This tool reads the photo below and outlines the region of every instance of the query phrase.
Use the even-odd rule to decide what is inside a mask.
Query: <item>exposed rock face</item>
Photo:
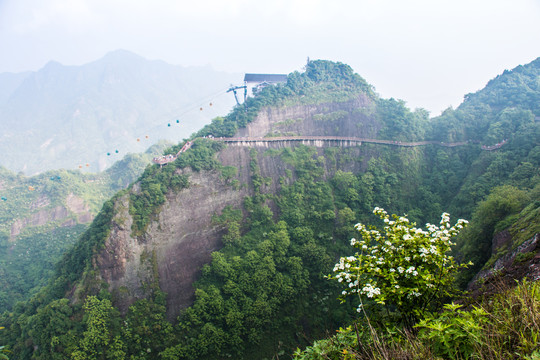
[[[73,213],[77,215],[77,219],[79,223],[87,223],[92,221],[94,217],[90,211],[90,207],[86,204],[85,204],[83,199],[76,196],[72,194],[69,194],[66,199],[66,205],[69,210]]]
[[[37,209],[44,208],[28,217],[23,219],[18,219],[13,222],[10,233],[10,241],[14,241],[24,228],[29,227],[36,227],[45,225],[51,222],[65,220],[60,226],[73,226],[79,223],[87,223],[92,221],[94,216],[90,213],[90,209],[84,202],[84,200],[72,194],[69,194],[66,199],[66,206],[62,206],[60,205],[53,208],[45,208],[50,205],[50,201],[48,197],[44,195],[39,198],[31,205],[31,209]],[[73,214],[77,217],[77,221],[70,218]]]
[[[371,100],[365,95],[360,95],[356,99],[341,103],[334,103],[294,106],[279,108],[268,108],[260,112],[256,120],[252,122],[245,128],[239,130],[235,137],[263,137],[268,135],[345,136],[367,138],[374,138],[382,126],[369,115],[372,104]]]
[[[489,284],[494,283],[501,282],[511,286],[515,284],[515,280],[520,280],[526,277],[532,281],[540,280],[540,234],[536,233],[533,237],[523,243],[497,260],[490,269],[481,270],[469,284],[468,290],[475,292],[486,291],[491,291]],[[506,230],[495,235],[493,241],[493,246],[499,248],[505,244],[511,249],[512,237],[509,232]]]
[[[504,230],[494,235],[493,239],[492,240],[492,256],[496,253],[498,249],[512,241],[512,238],[510,233],[508,230]]]
[[[44,194],[42,194],[42,195],[31,204],[30,203],[30,207],[32,210],[35,209],[42,208],[47,206],[50,205],[50,200],[48,196]]]
[[[12,241],[16,238],[25,227],[31,226],[33,227],[42,226],[46,224],[51,221],[60,220],[65,218],[69,215],[67,209],[62,206],[58,206],[52,209],[42,210],[38,212],[33,214],[29,217],[23,219],[19,219],[15,220],[11,227],[11,232],[10,236]]]
[[[125,195],[115,203],[115,214],[110,235],[105,244],[105,248],[101,251],[97,259],[97,263],[99,267],[102,278],[110,284],[112,288],[118,290],[124,287],[131,290],[131,294],[123,294],[131,300],[137,296],[144,297],[138,291],[142,286],[137,275],[137,270],[134,265],[137,265],[141,254],[144,249],[144,244],[140,244],[138,239],[130,237],[131,229],[132,219],[129,213],[129,195]],[[132,264],[129,268],[128,263]],[[121,310],[127,310],[127,307]]]
[[[197,278],[203,265],[210,261],[211,253],[222,248],[221,238],[226,230],[212,222],[212,216],[219,213],[228,205],[237,209],[242,208],[244,196],[253,195],[250,179],[251,148],[229,146],[216,155],[223,165],[238,168],[237,179],[242,186],[234,188],[221,178],[221,172],[195,172],[185,169],[180,172],[189,175],[190,187],[175,193],[170,191],[157,219],[150,224],[145,234],[138,238],[131,236],[132,217],[129,213],[129,193],[117,201],[112,230],[103,250],[98,254],[96,261],[102,279],[108,283],[115,299],[115,304],[124,313],[136,299],[148,296],[148,284],[155,282],[158,275],[160,289],[167,293],[167,317],[172,320],[178,315],[181,309],[191,305],[194,299],[193,283]],[[259,117],[236,136],[264,136],[279,127],[283,130],[319,135],[320,125],[315,124],[314,115],[337,113],[340,123],[325,127],[326,135],[375,137],[377,126],[370,118],[361,124],[357,110],[369,104],[368,98],[360,97],[353,101],[339,104],[303,106],[281,109],[269,109],[262,112]],[[271,184],[262,186],[261,191],[268,193],[278,193],[280,186],[280,177],[285,177],[290,182],[294,181],[294,170],[292,179],[287,176],[287,169],[292,170],[291,166],[285,163],[277,156],[267,156],[264,149],[258,149],[257,158],[261,176],[272,178]],[[357,171],[365,167],[367,161],[353,161],[366,154],[362,147],[349,147],[347,161],[341,161],[337,164],[327,164],[326,177],[332,177],[336,170]],[[336,128],[354,133],[332,133]],[[137,194],[139,187],[136,183],[131,191]],[[287,120],[291,118],[300,118],[293,122]],[[319,155],[323,154],[324,149],[319,149]]]
[[[129,305],[138,298],[143,298],[148,295],[145,290],[146,285],[154,281],[153,266],[157,267],[160,288],[168,294],[167,305],[169,318],[173,319],[181,309],[192,304],[194,294],[192,284],[204,264],[209,262],[211,253],[221,248],[221,238],[224,229],[212,223],[212,216],[228,205],[238,209],[247,190],[236,190],[223,182],[218,172],[206,172],[196,173],[186,170],[190,175],[190,188],[176,193],[169,193],[160,213],[158,219],[151,224],[142,239],[131,236],[132,219],[129,213],[129,194],[117,202],[113,229],[105,245],[105,249],[98,255],[98,265],[103,279],[111,285],[111,289],[119,299],[117,304],[122,311],[126,311]]]

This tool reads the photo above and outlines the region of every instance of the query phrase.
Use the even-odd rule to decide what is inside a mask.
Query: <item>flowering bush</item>
[[[341,296],[358,295],[360,300],[358,312],[362,311],[365,300],[371,300],[377,303],[395,306],[406,325],[411,326],[422,312],[431,304],[441,298],[450,295],[452,288],[453,276],[457,269],[466,265],[458,265],[448,253],[454,244],[451,240],[468,222],[460,218],[455,225],[451,227],[449,214],[442,213],[440,225],[426,224],[426,230],[417,227],[404,216],[390,215],[383,209],[376,207],[373,212],[386,223],[382,231],[372,226],[367,227],[359,223],[354,226],[361,235],[360,239],[351,238],[351,245],[360,250],[354,256],[342,257],[335,266],[332,278],[347,285]]]

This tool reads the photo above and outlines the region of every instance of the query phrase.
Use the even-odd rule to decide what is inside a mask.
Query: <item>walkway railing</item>
[[[303,141],[341,141],[361,143],[373,143],[407,147],[422,146],[432,144],[448,147],[462,146],[467,144],[470,142],[458,142],[448,143],[436,141],[403,142],[401,141],[383,140],[375,139],[352,137],[328,136],[279,136],[277,137],[250,137],[228,138],[213,138],[214,140],[218,140],[227,143],[248,143],[265,142],[296,141],[302,142]]]
[[[453,147],[466,145],[471,143],[470,141],[452,142],[428,141],[408,142],[352,137],[328,136],[287,136],[265,137],[249,137],[225,138],[223,137],[217,138],[209,136],[204,138],[206,138],[231,144],[235,144],[238,146],[258,146],[262,144],[267,144],[279,142],[294,142],[305,143],[328,142],[339,142],[348,146],[357,146],[363,143],[371,143],[405,147],[412,147],[430,145],[436,145],[446,147]],[[179,155],[189,149],[196,139],[192,141],[188,141],[176,155],[171,154],[155,157],[153,162],[162,166],[177,159]],[[507,143],[506,139],[501,142],[492,146],[482,146],[482,150],[490,151],[498,149]]]

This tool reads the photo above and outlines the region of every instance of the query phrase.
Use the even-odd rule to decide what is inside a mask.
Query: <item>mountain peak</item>
[[[57,61],[52,60],[48,62],[47,62],[43,68],[43,70],[47,71],[48,70],[55,70],[64,67],[64,65]]]
[[[118,50],[111,51],[106,54],[102,59],[101,57],[101,61],[105,60],[106,61],[114,61],[123,60],[121,61],[130,60],[142,61],[146,60],[146,59],[139,55],[124,49],[116,49]]]
[[[91,163],[93,172],[105,168],[112,163],[112,157],[105,155],[113,148],[119,148],[124,152],[143,151],[142,143],[134,140],[148,134],[152,140],[165,139],[175,141],[187,136],[207,122],[220,111],[227,111],[235,101],[229,95],[212,102],[213,108],[205,107],[208,96],[236,81],[240,76],[205,70],[191,69],[187,70],[161,62],[146,59],[127,50],[115,50],[95,61],[78,66],[67,66],[53,60],[38,71],[29,75],[17,77],[0,76],[0,137],[1,164],[14,171],[26,171],[30,174],[61,167],[75,168],[80,163]],[[167,122],[181,117],[183,126],[172,129],[166,126]],[[38,147],[50,138],[54,139],[44,151]],[[20,140],[27,137],[28,142]],[[202,104],[194,107],[193,103]]]

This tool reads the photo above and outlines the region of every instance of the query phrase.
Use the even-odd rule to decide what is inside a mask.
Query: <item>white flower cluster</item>
[[[366,295],[368,298],[372,298],[376,295],[380,295],[380,289],[372,286],[371,284],[366,284],[362,289],[362,293]]]
[[[442,213],[440,225],[426,224],[426,230],[417,227],[404,216],[388,215],[384,209],[376,207],[373,212],[383,220],[385,226],[381,231],[359,223],[354,226],[361,236],[350,240],[351,245],[359,250],[355,256],[342,257],[334,268],[334,278],[345,284],[346,288],[342,292],[343,296],[354,294],[363,295],[380,303],[385,303],[389,301],[394,304],[417,304],[432,298],[431,294],[439,287],[441,279],[447,279],[446,275],[456,268],[453,258],[447,254],[452,244],[451,239],[469,222],[461,219],[452,227],[449,222],[450,218],[449,213]],[[361,311],[363,305],[359,304],[357,311]],[[406,299],[416,299],[414,302]]]
[[[357,260],[355,256],[351,256],[347,257],[344,257],[340,258],[340,262],[336,264],[335,265],[333,271],[336,272],[340,270],[345,270],[350,268],[353,263]]]
[[[418,274],[418,272],[417,272],[415,267],[414,266],[410,266],[405,272],[408,274],[412,274],[413,276],[417,276]]]

